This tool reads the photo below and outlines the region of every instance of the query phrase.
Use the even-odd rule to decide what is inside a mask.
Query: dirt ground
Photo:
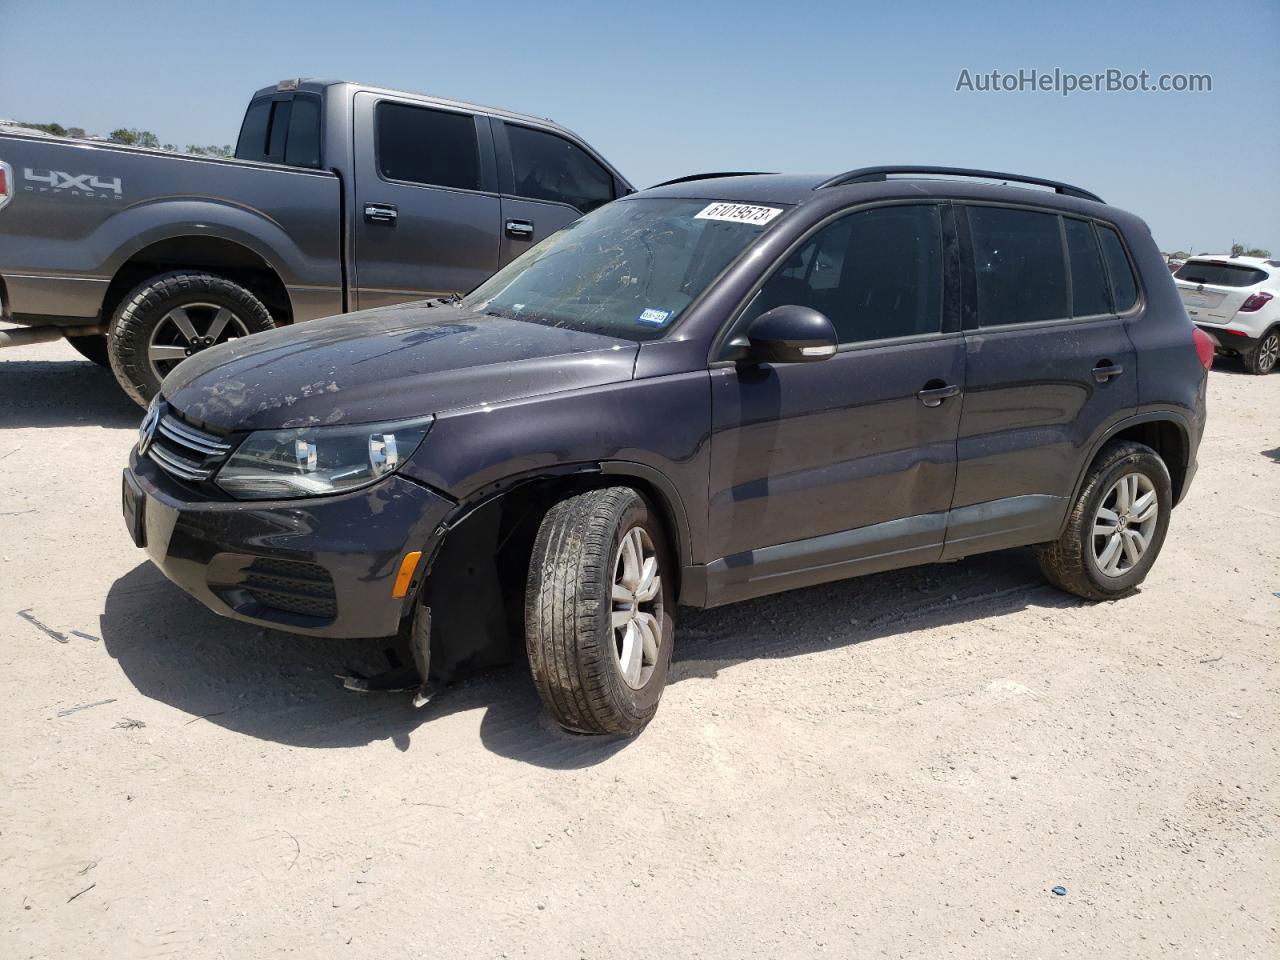
[[[569,736],[548,724],[522,665],[480,677],[415,711],[406,696],[362,697],[343,691],[334,675],[346,662],[376,659],[377,644],[303,639],[221,620],[168,584],[130,543],[119,513],[119,477],[140,415],[103,372],[60,343],[0,352],[0,957],[31,957],[926,957],[1279,957],[1280,675],[1280,375],[1259,379],[1222,360],[1210,379],[1210,423],[1193,492],[1175,515],[1163,556],[1139,593],[1115,604],[1089,605],[1044,585],[1025,550],[813,588],[717,611],[684,614],[671,682],[656,720],[638,740],[621,743]]]

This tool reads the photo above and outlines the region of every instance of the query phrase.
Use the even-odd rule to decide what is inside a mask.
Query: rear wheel
[[[1251,373],[1259,375],[1270,373],[1275,367],[1280,357],[1280,329],[1273,328],[1265,333],[1255,346],[1242,354],[1242,359],[1247,370]]]
[[[145,405],[158,391],[163,378],[183,360],[214,345],[272,328],[275,324],[265,305],[249,290],[220,276],[199,272],[177,272],[159,275],[139,285],[125,297],[112,320],[109,332],[110,361],[113,372],[123,388],[139,405]]]
[[[1046,578],[1061,589],[1092,600],[1110,600],[1125,595],[1145,579],[1164,542],[1173,502],[1171,482],[1165,463],[1150,446],[1123,441],[1104,448],[1091,467],[1063,534],[1057,541],[1036,546],[1038,560]]]
[[[82,336],[66,337],[67,342],[86,359],[102,367],[110,368],[110,364],[107,339],[105,335]]]
[[[655,714],[667,680],[674,632],[672,578],[662,526],[644,498],[632,488],[615,487],[589,491],[557,502],[544,517],[533,547],[527,585],[525,618],[527,649],[534,682],[546,708],[562,726],[578,732],[630,736],[639,733]]]

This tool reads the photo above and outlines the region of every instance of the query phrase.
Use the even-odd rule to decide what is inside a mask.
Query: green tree
[[[42,131],[57,136],[66,136],[68,131],[61,124],[55,123],[34,123],[22,122],[20,125],[25,127]]]
[[[205,145],[187,144],[185,152],[192,155],[224,158],[232,156],[232,148],[228,145],[219,146],[215,145]]]
[[[158,137],[150,131],[133,128],[118,128],[110,133],[109,138],[112,142],[150,148],[156,148],[160,146]]]

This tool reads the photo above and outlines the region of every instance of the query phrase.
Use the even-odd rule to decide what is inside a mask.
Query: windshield
[[[665,335],[686,308],[736,256],[744,250],[782,210],[780,206],[767,207],[709,202],[705,200],[642,198],[609,203],[541,242],[472,292],[463,302],[471,310],[498,316],[590,331],[637,341],[652,340]]]

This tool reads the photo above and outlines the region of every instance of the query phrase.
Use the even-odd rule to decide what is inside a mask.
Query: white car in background
[[[1213,339],[1217,353],[1240,356],[1249,373],[1268,374],[1280,358],[1280,260],[1238,256],[1198,255],[1187,260],[1172,276],[1192,322]]]

